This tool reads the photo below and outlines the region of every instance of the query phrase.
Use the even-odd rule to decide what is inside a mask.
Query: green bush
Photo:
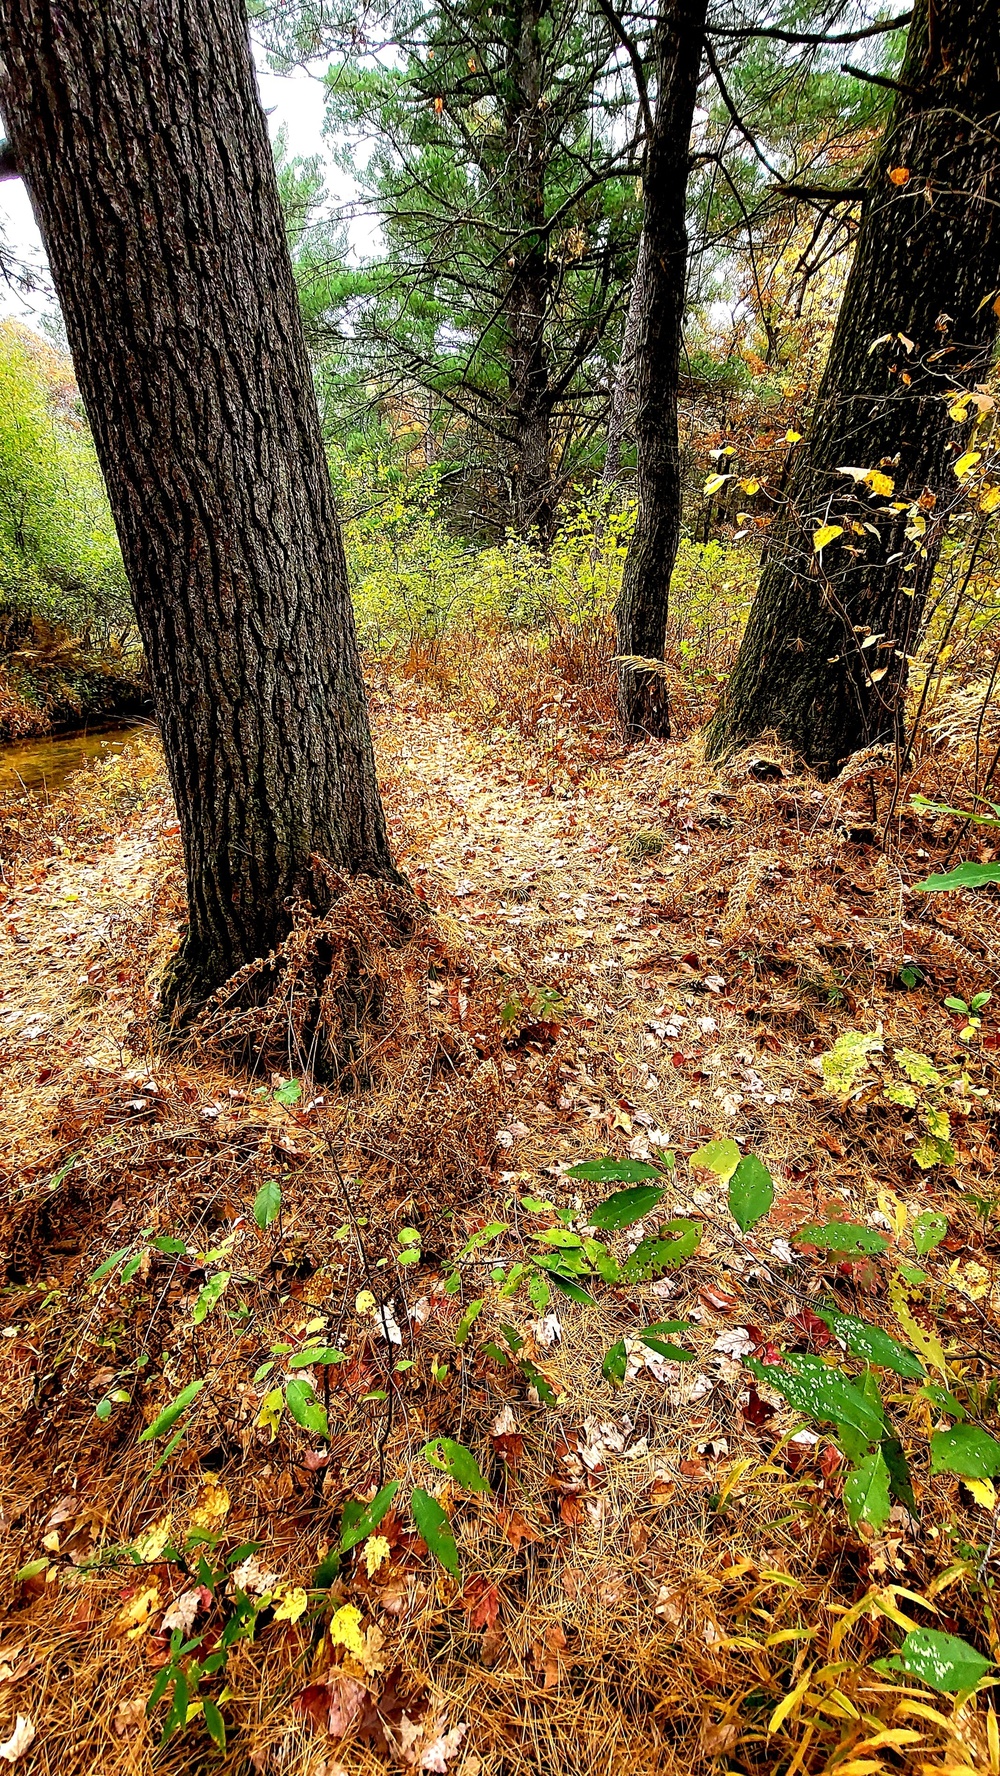
[[[60,625],[100,647],[131,626],[127,582],[107,498],[90,435],[81,415],[68,361],[42,341],[10,322],[0,325],[0,642],[10,646],[30,630],[30,618],[39,617],[49,624]]]

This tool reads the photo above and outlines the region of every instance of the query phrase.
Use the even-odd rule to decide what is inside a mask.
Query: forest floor
[[[1000,948],[993,896],[924,896],[907,887],[946,855],[955,823],[899,806],[892,761],[875,754],[826,787],[765,747],[720,772],[704,765],[696,737],[628,752],[554,703],[535,733],[484,728],[412,683],[383,681],[375,696],[377,748],[396,854],[434,922],[378,961],[389,988],[362,1090],[347,1095],[302,1078],[300,1066],[236,1071],[207,1040],[167,1057],[152,1044],[149,999],[184,912],[177,830],[154,745],[142,738],[45,812],[8,815],[0,936],[0,1053],[5,1151],[0,1233],[7,1280],[0,1298],[0,1757],[38,1775],[201,1770],[351,1776],[410,1769],[459,1776],[653,1776],[653,1772],[1000,1772],[1000,1741],[986,1691],[969,1701],[875,1663],[918,1627],[951,1633],[996,1657],[993,1486],[927,1466],[936,1402],[881,1367],[882,1390],[915,1493],[849,1523],[831,1418],[798,1413],[750,1362],[841,1352],[817,1307],[866,1320],[913,1347],[969,1420],[990,1415],[1000,1337],[997,1262],[997,1037],[944,1004],[995,986]],[[639,1223],[596,1239],[587,1216],[620,1183],[567,1177],[571,1166],[610,1155],[652,1165],[664,1193]],[[734,1219],[721,1140],[757,1157],[774,1180],[768,1211],[743,1231]],[[594,1305],[571,1298],[537,1261],[555,1252]],[[865,1233],[861,1245],[795,1238],[847,1223]],[[914,1239],[915,1218],[931,1209],[937,1245]],[[624,1268],[642,1238],[662,1260]],[[658,1350],[635,1334],[670,1318]]]

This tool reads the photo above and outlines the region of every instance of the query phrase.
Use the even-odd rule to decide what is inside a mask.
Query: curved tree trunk
[[[773,527],[748,628],[725,698],[707,734],[711,757],[772,730],[824,776],[834,774],[854,750],[896,736],[902,717],[908,662],[919,640],[927,595],[958,483],[952,469],[969,436],[949,415],[949,392],[976,384],[988,371],[996,334],[1000,255],[1000,11],[997,0],[955,0],[943,7],[918,0],[890,126],[875,168],[853,262],[810,430],[787,482],[784,518]],[[874,484],[839,472],[846,468],[875,471]],[[820,551],[813,539],[827,525],[835,533]]]
[[[656,35],[657,93],[654,126],[648,141],[644,183],[643,276],[635,371],[638,520],[625,565],[622,589],[616,609],[618,653],[625,658],[619,672],[619,715],[627,739],[670,735],[665,679],[653,666],[630,665],[629,660],[661,661],[665,643],[669,587],[681,532],[681,483],[677,415],[678,387],[688,249],[685,216],[691,133],[700,69],[707,0],[662,0]]]
[[[309,856],[315,851],[343,871],[395,879],[380,802],[343,555],[242,0],[0,0],[0,45],[7,71],[1,101],[46,246],[121,543],[149,666],[183,840],[189,901],[188,932],[163,993],[171,1011],[187,1014],[244,962],[269,951],[288,929],[287,897],[310,882]]]

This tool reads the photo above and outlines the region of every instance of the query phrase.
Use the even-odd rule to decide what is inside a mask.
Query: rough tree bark
[[[630,421],[635,395],[635,365],[645,277],[646,238],[644,234],[640,240],[622,339],[620,354],[609,409],[602,483],[605,492],[611,492],[616,486],[621,474],[621,449]]]
[[[949,417],[949,391],[973,385],[987,374],[997,330],[996,292],[1000,281],[1000,8],[995,0],[954,0],[945,7],[918,0],[889,127],[871,178],[855,255],[808,435],[786,481],[784,516],[772,529],[747,631],[726,695],[708,733],[709,755],[717,757],[771,729],[823,775],[834,775],[852,751],[899,735],[908,663],[919,638],[927,596],[957,484],[952,468],[969,435]],[[847,466],[886,476],[867,487],[838,472]],[[818,552],[813,537],[826,524],[843,531]]]
[[[505,305],[508,329],[510,458],[508,476],[511,493],[511,515],[517,533],[525,538],[535,531],[547,542],[555,519],[551,467],[551,396],[546,335],[550,277],[545,234],[545,121],[541,80],[540,5],[537,0],[525,0],[514,18],[510,67],[513,101],[505,133],[510,171],[517,196],[517,211],[523,234]]]
[[[680,535],[681,487],[677,408],[688,245],[685,218],[691,131],[700,70],[707,0],[662,0],[655,35],[657,92],[653,128],[647,143],[644,183],[644,271],[635,368],[638,519],[626,562],[616,614],[618,654],[626,658],[619,670],[619,714],[625,737],[669,736],[670,726],[665,680],[654,668],[626,663],[631,659],[662,661],[665,642],[669,587]]]
[[[189,903],[188,931],[163,991],[174,1015],[187,1015],[244,962],[269,951],[288,929],[287,897],[307,880],[313,851],[344,871],[395,880],[378,790],[344,561],[242,0],[0,0],[0,47],[6,67],[0,100],[47,249],[116,523],[150,670],[184,847]]]

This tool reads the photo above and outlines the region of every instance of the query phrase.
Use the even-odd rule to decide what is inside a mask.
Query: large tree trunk
[[[635,399],[635,367],[645,279],[646,239],[645,233],[640,238],[615,379],[609,409],[602,483],[606,493],[614,491],[621,474],[621,447],[630,423]]]
[[[691,132],[701,61],[706,0],[662,0],[656,33],[657,98],[652,130],[647,145],[644,184],[643,276],[635,371],[638,520],[625,565],[622,589],[616,609],[618,653],[624,657],[619,669],[619,714],[626,738],[668,737],[670,728],[665,679],[655,666],[634,663],[662,661],[665,643],[669,587],[680,536],[681,486],[677,407],[688,246],[685,219]]]
[[[510,456],[508,470],[512,522],[519,535],[526,537],[536,530],[547,542],[555,519],[551,467],[551,396],[546,336],[550,277],[546,237],[543,231],[545,220],[545,121],[542,86],[539,0],[524,0],[514,22],[510,71],[512,99],[505,133],[509,165],[516,195],[516,216],[523,235],[516,248],[517,260],[505,302],[508,331]]]
[[[164,992],[175,1013],[188,1013],[244,962],[269,951],[288,929],[287,898],[308,880],[314,851],[343,871],[396,880],[377,785],[345,566],[242,0],[0,0],[0,46],[6,66],[2,105],[47,249],[116,522],[151,675],[184,847],[189,901],[189,930]]]
[[[908,661],[919,639],[927,594],[958,484],[952,470],[969,434],[949,417],[948,391],[972,385],[987,373],[997,329],[996,293],[1000,280],[1000,7],[995,0],[953,0],[943,7],[918,0],[890,126],[873,172],[853,263],[806,444],[787,478],[785,516],[773,527],[745,638],[725,699],[708,732],[709,752],[717,757],[771,729],[823,775],[832,775],[856,749],[896,736],[902,713]],[[838,472],[846,467],[877,471],[874,487]],[[843,530],[818,551],[813,536],[827,524]]]

